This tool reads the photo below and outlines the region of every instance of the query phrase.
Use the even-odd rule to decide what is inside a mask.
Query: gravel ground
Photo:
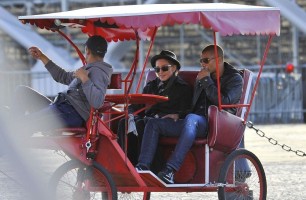
[[[262,163],[264,167],[267,179],[268,189],[268,200],[301,200],[306,199],[306,157],[297,156],[294,152],[289,152],[285,151],[278,145],[272,145],[265,137],[261,137],[256,134],[254,130],[247,129],[245,134],[246,148],[256,154]],[[26,170],[20,168],[17,162],[12,163],[8,162],[8,155],[0,157],[0,200],[12,200],[31,199],[27,194],[21,184],[23,179],[29,177]],[[291,147],[293,151],[298,150],[302,152],[306,152],[306,124],[291,124],[289,125],[264,125],[256,127],[266,133],[266,136],[275,139],[280,145],[285,144]],[[34,157],[34,162],[28,163],[30,169],[34,169],[36,177],[44,177],[43,181],[47,181],[47,179],[58,165],[64,162],[63,158],[58,156],[50,151],[32,150],[32,154],[25,156]],[[152,193],[151,199],[167,199],[180,200],[203,199],[212,200],[217,199],[217,193]],[[16,170],[20,171],[22,175],[16,178]]]

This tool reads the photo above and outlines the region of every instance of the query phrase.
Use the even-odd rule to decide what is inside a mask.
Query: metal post
[[[140,40],[139,43],[139,59],[138,68],[141,70],[144,64],[144,45],[142,40]],[[142,4],[142,0],[137,0],[137,4],[140,5]]]
[[[209,155],[210,157],[209,152],[209,148],[208,144],[205,144],[205,180],[204,180],[206,185],[207,184],[209,183],[209,175],[210,177],[209,166],[210,162]]]
[[[67,11],[68,11],[69,7],[68,5],[68,1],[66,0],[61,0],[61,10],[62,12]],[[63,30],[64,34],[69,35],[70,35],[70,31],[69,29],[65,29]],[[67,43],[65,47],[66,50],[69,51],[70,51],[71,47],[68,43]]]
[[[180,28],[180,57],[181,65],[184,66],[184,58],[185,60],[184,51],[185,53],[184,48],[184,25],[182,24]]]
[[[299,43],[298,32],[296,26],[293,25],[292,30],[292,40],[293,56],[292,54],[293,58],[293,65],[296,67],[298,67],[299,63],[298,57]]]
[[[33,4],[29,2],[27,2],[25,3],[26,9],[26,11],[27,15],[31,15],[32,13],[32,6]]]
[[[68,9],[68,4],[67,0],[61,0],[61,10],[63,11],[67,11]]]
[[[306,67],[302,67],[301,69],[302,77],[302,91],[306,88]],[[302,93],[303,95],[303,120],[305,124],[306,122],[306,114],[305,109],[306,111],[306,92],[303,92]]]
[[[304,67],[299,67],[299,33],[297,27],[294,25],[292,25],[292,47],[293,51],[292,56],[293,58],[292,63],[295,67],[297,71],[295,72],[300,73],[301,73],[302,77],[302,90],[300,91],[304,91],[306,87],[306,68]],[[305,113],[306,107],[306,93],[304,92],[302,92],[303,96],[303,121],[306,122],[306,111]],[[291,1],[296,4],[296,1],[294,0]]]

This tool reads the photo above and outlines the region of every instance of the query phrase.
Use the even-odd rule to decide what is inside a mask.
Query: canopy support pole
[[[152,35],[150,44],[145,60],[144,65],[142,69],[141,74],[138,81],[137,88],[135,93],[139,93],[139,89],[142,81],[143,76],[148,60],[148,58],[150,54],[155,38],[157,30],[157,27],[155,27],[154,31],[153,29],[153,33]]]
[[[251,98],[249,104],[250,105],[252,105],[253,100],[255,96],[255,93],[257,89],[259,82],[260,77],[263,69],[264,64],[266,60],[270,46],[272,41],[273,35],[269,35],[269,37],[265,50],[264,54],[260,63],[260,67],[257,77],[255,85],[252,92]],[[244,121],[246,121],[249,113],[250,111],[251,106],[248,106],[247,109],[246,113],[244,117]]]
[[[220,75],[219,64],[219,60],[217,46],[217,36],[215,30],[214,33],[214,51],[216,63],[216,76],[217,82],[218,98],[218,107],[220,111],[222,108],[221,100],[220,83]]]
[[[56,31],[67,40],[74,48],[78,54],[78,55],[81,60],[84,66],[85,64],[86,66],[86,60],[83,54],[79,49],[73,42],[66,34],[59,30]]]

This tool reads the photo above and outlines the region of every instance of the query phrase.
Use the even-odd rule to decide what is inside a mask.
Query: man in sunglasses
[[[148,82],[143,89],[143,94],[153,94],[162,96],[166,96],[170,99],[168,101],[156,104],[138,115],[134,117],[137,132],[134,134],[128,134],[128,150],[127,154],[131,162],[135,165],[137,164],[140,147],[144,128],[147,121],[152,118],[162,119],[167,118],[173,120],[183,119],[187,113],[186,111],[190,109],[192,97],[192,88],[177,75],[181,67],[180,63],[174,53],[168,50],[162,50],[159,54],[152,57],[151,64],[155,71],[156,77],[154,80]],[[117,134],[119,143],[122,148],[125,149],[125,119],[122,119],[119,123]],[[146,106],[137,104],[128,106],[128,110],[130,114]]]
[[[168,160],[164,169],[158,173],[158,177],[167,183],[174,184],[174,174],[181,166],[187,153],[191,147],[196,137],[206,137],[208,125],[207,123],[208,115],[208,107],[211,105],[218,105],[218,95],[216,75],[216,66],[218,66],[220,74],[221,94],[221,98],[222,104],[235,104],[239,102],[242,92],[243,79],[239,71],[228,63],[224,61],[223,51],[221,47],[217,46],[218,57],[215,56],[214,49],[215,51],[214,45],[209,45],[203,49],[200,60],[201,68],[197,76],[194,91],[191,112],[182,120],[175,121],[170,119],[165,120],[153,119],[148,122],[145,128],[144,133],[141,151],[139,158],[139,162],[136,167],[137,170],[149,170],[156,150],[158,145],[159,136],[176,137],[180,137],[174,151]],[[233,114],[237,113],[235,108],[227,108],[226,110]]]

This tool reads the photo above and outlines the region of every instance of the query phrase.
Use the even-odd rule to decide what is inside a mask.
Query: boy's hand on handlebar
[[[162,117],[163,118],[171,118],[175,121],[177,121],[179,119],[179,115],[177,114],[168,114]]]

